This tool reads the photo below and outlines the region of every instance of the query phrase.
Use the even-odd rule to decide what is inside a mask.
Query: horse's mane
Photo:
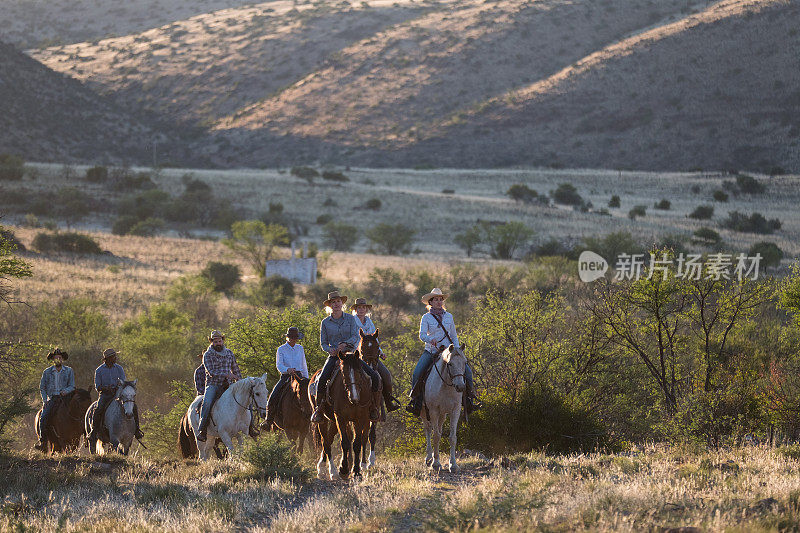
[[[91,392],[86,389],[77,388],[71,392],[68,396],[70,400],[74,397],[77,396],[82,399],[91,400]]]
[[[132,387],[135,391],[137,390],[136,383],[133,381],[127,381],[127,380],[122,382],[121,386],[119,386],[116,393],[115,398],[119,398],[126,387]]]

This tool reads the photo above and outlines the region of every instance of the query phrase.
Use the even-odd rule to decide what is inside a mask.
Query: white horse
[[[466,358],[463,353],[464,345],[457,349],[452,343],[441,355],[435,363],[426,381],[424,395],[424,405],[421,415],[425,433],[427,446],[425,464],[431,468],[437,470],[441,468],[439,453],[439,448],[446,415],[450,415],[450,457],[448,470],[453,473],[459,470],[456,461],[456,445],[458,422],[460,417],[462,405],[462,396],[466,387],[464,375],[466,364]],[[426,415],[426,409],[430,419]]]
[[[115,398],[108,406],[104,415],[104,423],[108,431],[109,441],[105,441],[101,438],[97,439],[97,449],[90,449],[91,453],[107,454],[111,450],[115,450],[124,455],[128,454],[135,434],[136,426],[134,414],[137,379],[132,381],[123,381],[119,379]],[[85,415],[85,424],[86,436],[91,433],[94,412],[98,402],[94,402],[87,411]],[[109,449],[106,449],[105,444],[110,444]],[[102,435],[102,431],[97,434]]]
[[[211,420],[207,429],[207,438],[205,442],[196,441],[200,460],[207,460],[213,448],[216,437],[220,438],[228,449],[230,458],[234,453],[233,437],[237,437],[238,449],[242,448],[244,438],[243,433],[247,433],[250,425],[251,417],[250,406],[251,402],[263,417],[266,413],[266,407],[269,394],[265,381],[267,373],[260,377],[247,377],[233,383],[215,402],[211,411]],[[189,407],[187,414],[196,438],[198,431],[200,417],[198,410],[204,396],[197,396]]]

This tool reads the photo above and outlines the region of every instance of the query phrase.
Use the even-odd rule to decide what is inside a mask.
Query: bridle
[[[249,392],[247,405],[244,405],[239,402],[236,396],[235,391],[232,394],[234,400],[237,405],[253,414],[255,412],[256,414],[260,413],[261,408],[256,401],[254,395],[254,389],[257,383],[251,383]],[[255,407],[252,406],[255,405]]]
[[[126,403],[133,403],[135,407],[135,387],[134,390],[134,399],[122,399],[122,390],[126,387],[131,385],[127,385],[120,388],[120,390],[115,399],[120,405],[121,412],[127,417],[124,410]]]
[[[364,345],[364,338],[362,338],[359,344],[358,349],[362,359],[369,364],[373,365],[377,363],[380,351],[380,342],[377,337],[371,337],[369,347],[372,348],[372,340],[375,344],[374,354],[365,355],[362,348]]]
[[[452,373],[452,366],[450,362],[446,361],[442,358],[443,364],[447,370],[447,374],[450,379],[449,382],[447,381],[439,370],[436,364],[434,362],[434,368],[442,381],[443,384],[447,386],[454,387],[453,380],[458,377],[463,377],[465,373],[455,374]]]
[[[363,369],[359,367],[360,368],[351,367],[353,371],[353,381],[348,381],[349,373],[347,367],[347,363],[345,359],[341,359],[341,369],[342,379],[345,385],[345,389],[352,405],[353,401],[350,397],[350,387],[357,387],[361,389],[356,381],[355,376],[358,373],[363,373]],[[353,405],[363,406],[368,404],[371,400],[368,394],[362,394],[362,402]],[[356,357],[356,361],[360,364],[361,359]]]

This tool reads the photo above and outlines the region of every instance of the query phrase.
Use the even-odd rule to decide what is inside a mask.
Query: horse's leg
[[[367,468],[374,466],[376,458],[375,451],[376,435],[376,431],[377,423],[370,423],[369,440],[369,450],[370,448],[369,459],[367,464]]]
[[[353,474],[354,478],[361,477],[361,470],[364,465],[361,461],[363,456],[362,452],[364,444],[362,437],[362,432],[357,422],[354,422],[354,435],[352,448],[353,454]]]
[[[424,463],[426,467],[432,465],[433,461],[433,455],[431,443],[432,422],[428,421],[426,417],[423,416],[422,419],[426,441],[426,454]]]
[[[228,459],[232,459],[234,452],[234,447],[231,435],[226,431],[221,431],[220,432],[218,428],[219,433],[219,437],[223,442],[228,450]]]
[[[337,432],[337,429],[335,423],[331,421],[326,426],[325,446],[324,449],[328,463],[329,475],[329,479],[334,480],[341,479],[333,461],[332,450],[332,445]]]
[[[338,428],[342,453],[339,468],[339,474],[342,479],[348,479],[350,469],[348,465],[350,449],[352,445],[353,437],[349,427],[349,423],[336,416],[336,423]]]
[[[244,445],[244,434],[242,433],[237,433],[236,437],[237,439],[237,452],[240,453],[242,452]]]
[[[440,409],[437,408],[431,412],[432,424],[432,438],[433,458],[433,462],[431,466],[432,469],[437,470],[441,468],[440,457],[440,447],[443,423],[444,416]]]
[[[459,400],[454,410],[450,414],[450,432],[449,436],[450,444],[450,449],[449,472],[454,473],[460,469],[456,463],[456,447],[458,423],[460,417],[461,403]]]

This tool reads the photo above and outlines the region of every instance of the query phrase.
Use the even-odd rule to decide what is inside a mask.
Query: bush
[[[409,252],[416,231],[402,224],[393,224],[381,223],[367,230],[366,235],[377,248],[378,252],[384,254],[389,255],[404,254]]]
[[[16,251],[22,252],[26,251],[25,246],[21,243],[12,230],[7,229],[0,226],[0,244],[4,241],[10,243],[12,247],[15,247]],[[2,265],[1,261],[0,265]]]
[[[117,211],[120,216],[127,215],[135,216],[138,220],[142,220],[152,217],[168,217],[173,213],[186,213],[185,209],[178,210],[171,206],[171,198],[169,194],[159,189],[151,189],[151,190],[135,193],[125,195],[119,202]]]
[[[447,188],[442,190],[442,194],[445,194],[450,195],[455,194],[455,190],[453,189],[447,189]]]
[[[152,180],[150,174],[146,172],[132,173],[128,168],[119,168],[111,171],[110,176],[111,185],[113,189],[118,191],[143,190],[155,189],[156,185]]]
[[[328,222],[332,221],[333,217],[333,215],[327,213],[323,213],[318,216],[316,220],[316,224],[323,225],[327,224]]]
[[[754,177],[744,174],[743,174],[736,177],[736,184],[738,188],[742,193],[751,194],[762,194],[766,189],[764,185],[757,181]]]
[[[701,220],[707,220],[713,218],[714,210],[713,206],[707,205],[701,205],[696,207],[694,211],[688,215],[691,218]]]
[[[299,178],[307,180],[310,184],[314,178],[319,176],[318,171],[313,168],[305,166],[297,166],[291,168],[290,174]]]
[[[228,292],[240,282],[241,273],[239,267],[236,265],[226,263],[210,261],[201,272],[201,276],[208,279],[213,283],[215,291],[222,292]]]
[[[249,286],[246,292],[246,300],[252,305],[258,307],[283,307],[290,304],[295,295],[294,284],[288,279],[278,275],[274,275],[260,280],[258,284]]]
[[[644,252],[643,247],[635,241],[632,235],[627,231],[609,233],[604,237],[588,237],[583,239],[583,245],[573,250],[576,260],[578,254],[585,250],[593,251],[606,259],[611,264],[616,264],[617,258],[623,253],[631,255]]]
[[[660,210],[670,210],[671,208],[671,203],[669,200],[663,199],[658,202],[654,204],[654,208]]]
[[[646,206],[641,205],[637,205],[629,210],[628,217],[633,220],[638,217],[646,216]]]
[[[17,181],[22,180],[24,173],[24,160],[20,157],[9,154],[0,154],[0,181]]]
[[[530,188],[524,184],[515,184],[510,187],[506,193],[507,196],[516,201],[527,203],[532,203],[538,196],[538,192]]]
[[[322,176],[323,179],[332,181],[341,182],[350,182],[349,178],[341,172],[337,171],[323,171]]]
[[[762,255],[760,264],[766,269],[772,267],[778,267],[784,256],[783,251],[775,243],[763,241],[753,244],[748,253],[749,258],[758,254]]]
[[[767,220],[764,216],[757,212],[748,216],[737,211],[729,212],[728,218],[722,223],[723,227],[736,231],[742,232],[764,234],[770,234],[781,228],[781,223],[779,219],[773,219]]]
[[[283,213],[284,209],[283,203],[277,202],[274,203],[272,202],[269,203],[268,213],[272,215],[279,215]]]
[[[554,202],[565,205],[579,206],[584,203],[582,198],[578,193],[576,188],[571,183],[561,183],[556,190],[552,191],[551,195],[554,201]]]
[[[692,240],[693,243],[708,246],[713,246],[721,243],[722,239],[719,233],[712,229],[707,227],[702,227],[692,233],[694,237]]]
[[[382,204],[381,200],[377,198],[370,198],[365,204],[365,208],[367,209],[374,210],[378,210],[381,208]]]
[[[63,252],[87,254],[99,254],[103,253],[98,244],[91,236],[78,233],[53,233],[53,234],[41,232],[36,235],[32,243],[34,248],[43,253],[58,252]]]
[[[609,209],[610,208],[619,208],[621,204],[621,201],[619,195],[613,195],[610,200],[608,204]]]
[[[331,221],[326,223],[323,229],[323,238],[327,246],[338,251],[350,251],[358,240],[358,228],[344,222],[336,221]]]
[[[713,198],[715,201],[722,202],[727,202],[729,198],[728,194],[723,191],[718,189],[713,192]]]
[[[138,222],[131,227],[128,232],[131,235],[146,237],[154,236],[164,228],[164,221],[160,218],[149,217],[149,218]]]
[[[139,221],[138,217],[134,215],[127,214],[123,214],[115,219],[115,221],[113,222],[111,230],[113,234],[118,235],[127,235],[129,232]]]
[[[296,482],[305,482],[311,478],[312,472],[301,464],[299,457],[294,453],[294,445],[281,433],[272,432],[263,434],[258,440],[251,443],[244,451],[242,456],[243,460],[251,465],[257,475],[269,479],[277,478],[290,479]]]
[[[199,179],[195,178],[190,174],[184,174],[181,178],[184,188],[184,194],[193,194],[208,195],[213,192],[211,186]]]
[[[107,167],[103,166],[95,166],[86,170],[86,180],[90,182],[97,183],[101,183],[107,181],[109,176],[109,172]]]

